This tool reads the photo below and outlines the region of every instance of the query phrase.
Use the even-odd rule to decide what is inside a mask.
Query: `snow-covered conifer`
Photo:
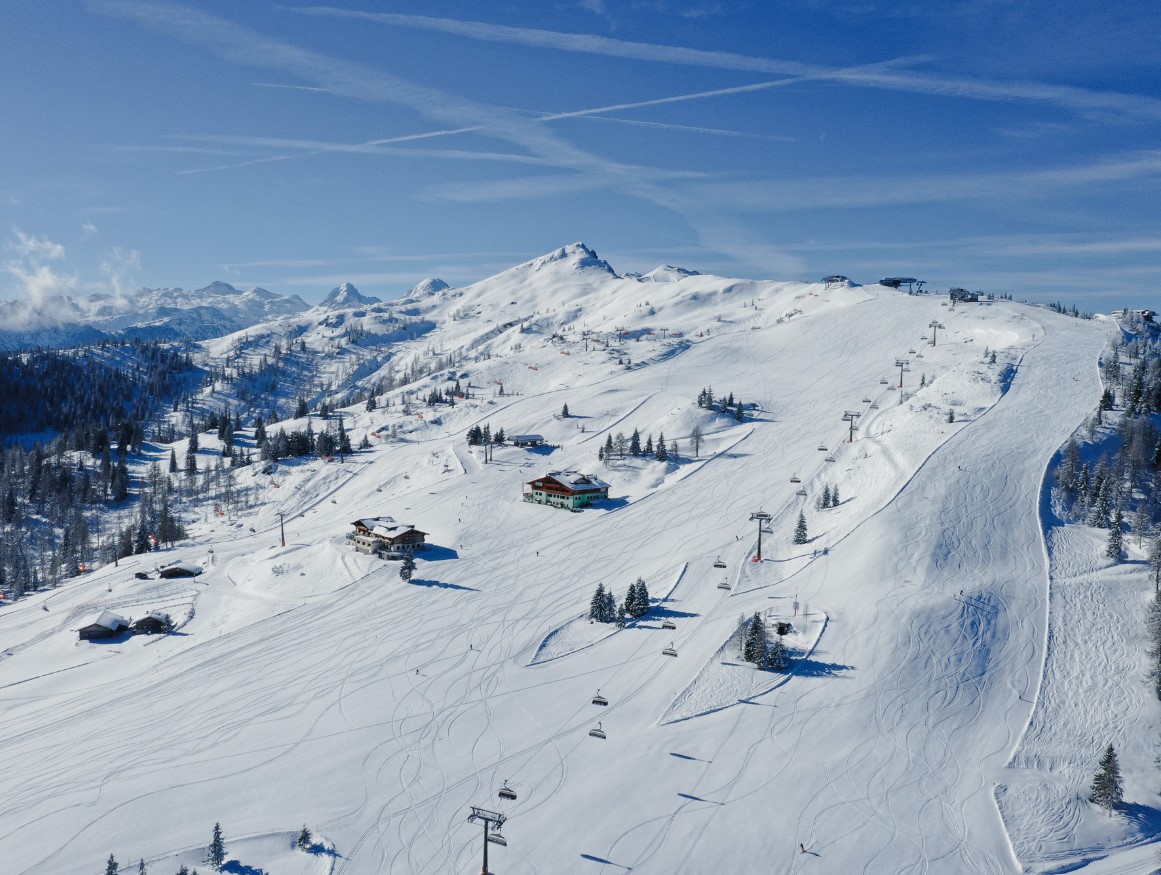
[[[415,561],[412,554],[408,552],[402,561],[399,572],[400,578],[405,582],[410,581],[413,575],[415,567]]]
[[[308,827],[304,824],[295,842],[297,848],[304,850],[310,850],[313,844],[313,837],[311,832]]]
[[[1100,762],[1100,767],[1093,780],[1092,790],[1089,800],[1112,812],[1123,803],[1123,794],[1122,783],[1119,766],[1114,746],[1110,743]]]
[[[224,842],[221,828],[219,823],[215,823],[213,830],[211,842],[207,849],[205,862],[212,866],[215,870],[219,870],[225,864],[225,855]]]
[[[1115,512],[1110,526],[1109,535],[1106,548],[1106,556],[1119,562],[1123,557],[1124,548],[1122,527],[1123,525],[1123,513],[1118,507]]]
[[[747,623],[743,636],[742,647],[742,658],[763,669],[767,664],[769,648],[765,625],[760,615],[756,611]]]
[[[807,544],[808,540],[808,531],[804,513],[800,511],[793,538],[793,543],[797,545]]]

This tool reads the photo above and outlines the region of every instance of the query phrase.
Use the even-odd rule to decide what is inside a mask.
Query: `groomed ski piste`
[[[1043,695],[1065,696],[1070,675],[1044,672],[1050,585],[1041,507],[1046,465],[1099,399],[1098,357],[1116,326],[1000,301],[948,307],[943,296],[911,296],[877,286],[840,288],[662,273],[655,282],[619,278],[578,245],[466,288],[403,303],[432,331],[407,343],[445,349],[478,331],[480,357],[458,364],[478,396],[453,408],[347,412],[348,433],[400,434],[342,462],[294,460],[238,472],[264,486],[267,498],[244,520],[207,517],[177,549],[131,558],[0,610],[0,854],[6,872],[63,875],[96,872],[109,855],[160,874],[200,865],[215,821],[224,828],[229,871],[279,873],[478,873],[483,829],[466,821],[472,805],[504,813],[506,846],[490,846],[493,873],[1010,872],[1113,863],[1124,846],[1126,871],[1151,871],[1142,837],[1098,829],[1037,844],[1037,794],[1011,792],[1037,763],[1010,768]],[[356,553],[343,539],[356,518],[389,515],[429,533],[412,581],[400,580],[398,563]],[[588,471],[610,483],[610,501],[576,513],[522,501],[522,485],[548,471]],[[728,642],[754,611],[792,623],[788,672],[755,671]],[[163,608],[179,622],[177,634],[78,643],[75,630],[106,606],[132,616]],[[602,581],[620,600],[638,575],[648,582],[654,610],[623,628],[586,621],[591,593]],[[596,459],[607,435],[634,430],[680,442],[677,460]],[[497,448],[490,463],[464,436],[482,424],[545,437],[551,448]],[[142,581],[132,575],[178,558],[205,567],[198,578]],[[696,406],[706,386],[747,404],[744,422]],[[841,487],[840,506],[820,511],[815,502],[826,484]],[[312,854],[290,849],[303,823],[316,835]],[[771,514],[758,562],[755,511]],[[799,511],[808,519],[808,543],[791,543]],[[696,459],[689,439],[695,424],[705,435]],[[1085,737],[1069,753],[1081,765],[1089,754]],[[1010,840],[997,795],[1021,837]],[[852,443],[844,412],[860,413]],[[506,781],[517,800],[496,798]]]

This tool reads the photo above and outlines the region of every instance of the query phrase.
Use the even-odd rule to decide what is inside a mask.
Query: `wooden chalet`
[[[168,614],[160,612],[150,612],[145,616],[133,622],[131,627],[134,634],[166,634],[173,631],[174,623]]]
[[[201,574],[203,570],[200,566],[194,565],[190,563],[177,562],[158,569],[158,576],[161,578],[193,577]]]
[[[377,517],[356,519],[352,524],[355,528],[353,541],[360,552],[379,552],[372,549],[371,538],[383,544],[382,549],[397,551],[402,550],[410,551],[426,549],[425,541],[427,534],[411,525],[398,523],[391,517]]]
[[[551,472],[524,485],[523,490],[523,501],[573,509],[589,506],[596,501],[608,499],[609,485],[595,476],[582,474],[575,471]]]
[[[79,640],[101,640],[115,637],[130,629],[130,622],[123,617],[109,610],[104,610],[92,623],[79,629],[78,632]]]

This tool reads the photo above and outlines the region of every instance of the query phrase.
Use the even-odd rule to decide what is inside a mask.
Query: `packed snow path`
[[[215,544],[218,563],[198,583],[206,588],[185,634],[142,648],[137,641],[85,650],[102,657],[82,688],[13,681],[38,648],[0,662],[0,735],[12,768],[0,777],[0,849],[18,873],[92,872],[114,848],[119,859],[156,858],[190,845],[219,819],[229,835],[263,835],[309,823],[336,843],[339,874],[478,872],[480,830],[464,823],[469,805],[497,807],[496,790],[508,778],[519,794],[492,866],[497,873],[687,873],[760,870],[994,872],[1015,870],[990,792],[1032,707],[1043,652],[1045,575],[1036,499],[1045,462],[1095,400],[1095,359],[1104,336],[1094,324],[1002,305],[950,317],[934,300],[858,294],[847,307],[755,332],[729,329],[667,361],[591,385],[507,401],[509,423],[536,421],[565,400],[580,415],[633,416],[620,427],[659,422],[711,381],[777,411],[738,428],[723,417],[719,453],[600,512],[569,514],[520,502],[520,484],[558,460],[594,467],[595,441],[582,438],[547,460],[512,452],[441,480],[454,436],[384,447],[357,477],[299,493],[284,479],[280,499],[307,517],[288,518],[288,548],[273,547],[271,531]],[[1008,395],[929,458],[897,497],[814,560],[785,536],[797,509],[788,475],[824,467],[816,442],[839,437],[843,406],[872,393],[894,402],[879,380],[935,314],[955,325],[1023,325],[1043,340],[1025,355]],[[739,613],[788,607],[795,593],[833,618],[818,647],[776,691],[713,714],[659,727],[657,720],[733,630]],[[676,633],[648,622],[565,658],[528,666],[544,634],[584,609],[598,580],[623,590],[640,573],[659,595],[689,562],[665,608],[677,619]],[[428,527],[439,547],[423,558],[410,585],[399,582],[396,565],[354,556],[339,545],[350,517],[380,508]],[[919,464],[907,437],[923,427],[937,444],[941,411],[909,414],[882,410],[892,432],[870,423],[834,466],[858,475],[859,453],[882,452],[902,472]],[[748,513],[763,506],[781,516],[764,563],[752,566]],[[955,341],[928,352],[932,372],[980,357],[981,350]],[[902,483],[884,480],[847,506],[880,507]],[[724,593],[711,559],[721,553],[739,586]],[[79,650],[62,636],[54,647],[74,659]],[[611,702],[607,709],[589,704],[598,686]],[[587,734],[598,719],[609,734],[603,742]],[[660,653],[673,639],[678,658]]]

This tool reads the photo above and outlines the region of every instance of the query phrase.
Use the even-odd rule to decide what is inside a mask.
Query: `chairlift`
[[[872,399],[868,396],[864,396],[862,403],[870,403]]]
[[[600,691],[599,688],[597,692],[592,699],[592,704],[599,706],[608,706],[608,702],[607,698],[600,695]]]
[[[827,446],[824,444],[820,443],[818,447],[818,451],[823,452],[827,452],[828,450]]]
[[[908,351],[909,354],[915,354],[916,352],[917,351],[913,348],[910,348]]]
[[[889,381],[885,378],[880,379],[880,385],[887,385]]]
[[[805,488],[801,488],[796,491],[796,495],[803,497],[807,496],[807,491]]]
[[[670,645],[663,649],[662,654],[667,656],[676,657],[678,654],[672,643]]]
[[[918,358],[922,358],[924,357],[922,353],[916,353],[915,357]]]
[[[825,461],[828,462],[832,463],[836,461],[836,457],[832,454],[830,454],[825,457]]]
[[[499,798],[503,800],[513,801],[517,798],[517,794],[510,787],[506,780],[498,793]]]
[[[727,566],[725,562],[718,557],[713,564],[713,568],[726,568]]]
[[[718,589],[728,590],[732,588],[727,580],[723,579],[717,586]]]
[[[662,621],[661,628],[667,630],[674,630],[677,628],[675,623],[671,620],[667,619]]]
[[[506,838],[498,832],[489,832],[487,836],[487,841],[498,845],[504,847],[508,845]]]
[[[869,409],[879,409],[879,405],[875,402],[872,402]]]
[[[790,479],[790,483],[794,484],[801,483],[801,479],[800,479],[795,472]]]
[[[597,726],[589,730],[589,736],[596,738],[603,739],[607,738],[605,731],[601,727],[601,723],[598,723]]]

